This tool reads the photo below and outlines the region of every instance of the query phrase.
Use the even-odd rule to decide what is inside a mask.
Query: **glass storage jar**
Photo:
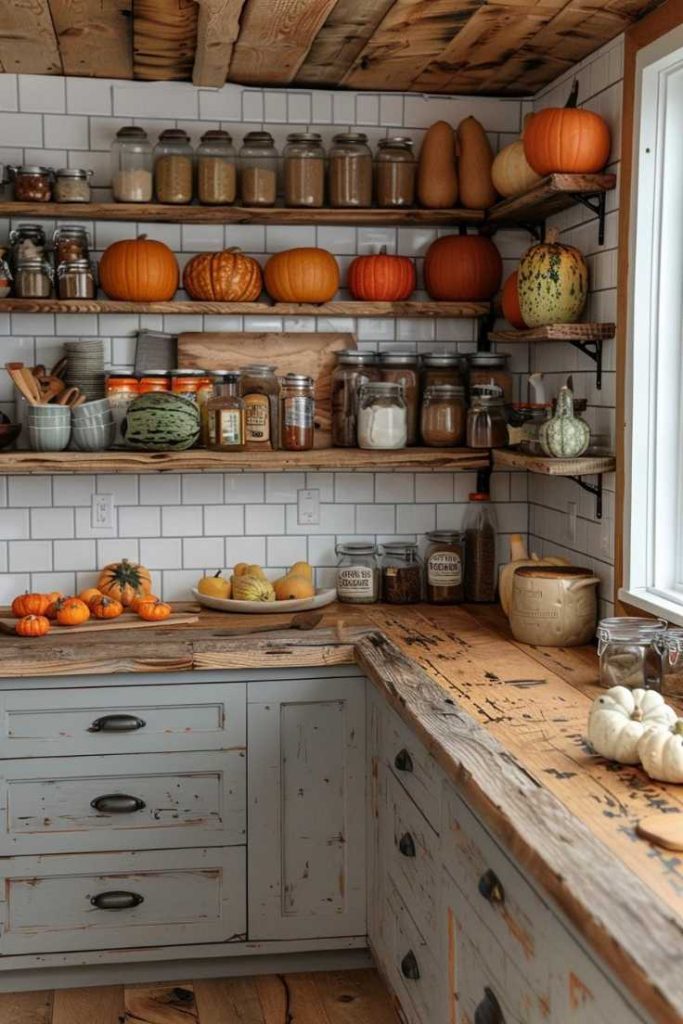
[[[279,403],[280,385],[275,373],[276,367],[262,364],[252,364],[244,367],[242,371],[241,392],[245,408],[245,445],[247,450],[276,450],[278,446],[279,432]]]
[[[239,155],[240,198],[243,206],[274,206],[277,198],[278,184],[278,153],[272,137],[268,131],[249,132],[245,137]]]
[[[421,411],[421,434],[424,444],[431,447],[452,447],[462,443],[465,437],[466,417],[464,387],[447,384],[437,384],[427,388],[423,397]]]
[[[8,253],[8,258],[11,270],[16,270],[18,260],[25,258],[44,258],[45,254],[46,240],[45,232],[42,226],[34,224],[20,224],[14,229],[10,230],[9,237],[10,246]]]
[[[334,136],[329,159],[329,181],[330,203],[331,207],[368,207],[372,206],[373,166],[372,154],[367,144],[367,136],[363,133],[342,133]]]
[[[289,133],[284,151],[284,197],[285,205],[291,207],[307,207],[318,208],[324,206],[325,190],[325,154],[322,144],[321,136],[317,133],[302,133]]]
[[[243,451],[245,446],[245,413],[244,402],[241,396],[241,373],[237,371],[225,371],[214,384],[214,394],[206,404],[208,447],[213,450],[226,451]]]
[[[14,294],[20,298],[46,298],[51,297],[53,274],[49,263],[44,259],[32,257],[23,257],[18,260],[14,274]]]
[[[401,384],[381,381],[364,384],[360,387],[358,422],[358,447],[362,449],[401,449],[405,447],[407,439],[407,411]]]
[[[380,355],[380,371],[382,380],[400,384],[403,388],[404,398],[407,410],[407,445],[417,444],[418,426],[419,396],[419,379],[418,358],[415,354],[386,352]]]
[[[474,387],[470,395],[470,405],[467,416],[467,446],[473,448],[486,448],[503,447],[508,444],[508,435],[503,398],[499,393],[491,393],[491,389]]]
[[[189,204],[193,197],[193,167],[194,153],[188,134],[183,129],[167,129],[161,133],[154,149],[154,184],[157,201],[166,204]]]
[[[446,605],[462,603],[465,598],[465,589],[464,585],[466,560],[465,549],[465,533],[458,531],[438,530],[427,533],[428,544],[425,557],[426,592],[429,603]]]
[[[661,619],[651,619],[636,617],[616,617],[601,620],[597,627],[598,651],[600,662],[600,685],[606,688],[619,685],[633,689],[637,688],[652,689],[661,692],[663,682],[666,622]]]
[[[59,264],[57,271],[57,291],[60,299],[93,299],[96,295],[95,279],[92,266],[89,259],[78,259]]]
[[[153,195],[153,159],[152,146],[146,133],[140,126],[125,126],[118,131],[112,143],[111,150],[112,178],[112,192],[114,201],[136,203],[150,203]]]
[[[230,134],[223,130],[209,130],[202,135],[197,151],[197,195],[200,203],[210,205],[230,205],[235,202],[237,183],[237,156]]]
[[[280,445],[282,449],[292,451],[303,451],[312,449],[314,445],[315,405],[313,377],[301,374],[289,373],[281,379],[280,402]]]
[[[170,392],[171,388],[171,381],[169,372],[165,370],[158,370],[150,369],[139,379],[139,393],[143,394],[155,392]]]
[[[382,599],[390,604],[411,604],[420,603],[422,596],[422,566],[418,551],[417,543],[397,541],[383,543],[383,553],[380,564],[381,572],[381,589]]]
[[[89,179],[92,175],[92,170],[71,168],[61,168],[56,171],[54,187],[54,198],[56,202],[71,203],[89,203],[91,199],[91,189]]]
[[[379,141],[375,160],[375,192],[377,204],[381,208],[394,207],[409,207],[414,204],[415,192],[416,164],[412,139],[404,136],[394,136]]]
[[[376,603],[380,596],[380,573],[377,549],[374,544],[365,542],[339,543],[334,548],[339,558],[336,577],[337,598],[341,603],[358,604]]]
[[[464,386],[465,380],[463,369],[465,361],[464,357],[448,353],[425,353],[421,358],[420,369],[420,383],[423,394],[427,387],[437,384],[450,384],[456,386]]]
[[[139,382],[136,377],[124,371],[113,370],[106,377],[105,392],[114,420],[116,431],[114,444],[123,446],[124,440],[121,430],[121,425],[126,415],[131,402],[140,393]]]
[[[52,198],[52,189],[53,173],[50,168],[36,165],[27,165],[18,167],[8,167],[14,179],[14,200],[20,202],[49,202]]]
[[[199,390],[204,381],[206,376],[206,371],[199,369],[170,370],[170,388],[171,392],[187,399],[197,402]]]
[[[86,229],[77,225],[65,225],[56,229],[53,235],[53,242],[55,257],[55,263],[58,267],[61,263],[89,259],[89,235]]]
[[[0,298],[5,298],[10,294],[11,290],[12,275],[8,261],[6,257],[6,250],[0,247]]]
[[[486,352],[477,352],[467,355],[468,371],[468,386],[470,390],[474,387],[479,385],[486,386],[492,384],[500,388],[503,396],[504,404],[509,405],[513,400],[513,384],[512,375],[509,369],[510,356],[502,353]]]
[[[357,425],[360,387],[370,381],[379,380],[378,358],[377,354],[345,350],[336,353],[337,364],[333,372],[331,384],[332,428],[332,445],[338,447],[357,447]]]
[[[683,698],[683,628],[669,627],[663,637],[663,643],[666,654],[664,661],[664,674],[662,692],[666,695],[679,699]]]
[[[496,518],[489,494],[484,492],[476,492],[469,495],[469,504],[464,523],[466,564],[465,581],[465,592],[466,600],[476,603],[492,603],[496,600],[497,580],[496,543],[497,527]]]
[[[208,447],[209,432],[208,411],[208,403],[217,393],[216,389],[222,382],[227,371],[221,372],[210,371],[206,372],[202,371],[204,375],[200,381],[198,387],[196,399],[200,414],[200,447]],[[240,388],[241,386],[241,373],[240,375]]]

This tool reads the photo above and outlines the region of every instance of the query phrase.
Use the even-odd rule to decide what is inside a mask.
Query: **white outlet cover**
[[[319,525],[320,519],[320,491],[317,489],[301,489],[297,491],[298,497],[298,504],[297,517],[298,525]]]
[[[109,494],[93,493],[91,503],[91,527],[94,529],[109,529],[113,528],[114,522],[114,494]]]

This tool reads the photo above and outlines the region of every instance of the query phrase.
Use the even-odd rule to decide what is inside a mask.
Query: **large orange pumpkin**
[[[506,280],[503,286],[501,297],[501,303],[502,313],[504,317],[513,328],[521,330],[528,328],[522,316],[520,306],[518,288],[518,271],[514,271]]]
[[[270,257],[264,268],[266,290],[273,299],[279,302],[306,303],[323,303],[331,300],[339,289],[340,277],[339,267],[334,256],[326,250],[313,247],[302,247],[283,251]]]
[[[610,130],[603,118],[588,110],[576,108],[579,81],[575,81],[567,104],[564,108],[546,108],[531,116],[525,125],[523,140],[525,157],[532,169],[541,176],[556,172],[573,173],[593,173],[602,170],[608,161],[611,145]]]
[[[119,602],[125,607],[131,604],[135,598],[151,592],[151,579],[149,571],[142,565],[123,559],[118,563],[112,563],[106,566],[101,572],[98,580],[97,587],[103,594]]]
[[[416,273],[413,261],[407,257],[387,254],[386,247],[382,247],[379,254],[358,256],[349,265],[347,277],[347,287],[354,299],[368,301],[401,301],[407,299],[416,288]]]
[[[255,259],[244,254],[237,247],[219,252],[213,253],[200,253],[189,261],[183,272],[183,287],[191,298],[195,300],[230,302],[253,302],[261,295],[263,283],[260,265]]]
[[[427,251],[424,266],[425,286],[431,298],[440,301],[482,301],[490,299],[499,288],[502,276],[502,261],[499,251],[491,240],[479,235],[460,234],[446,236],[433,242]]]
[[[99,274],[101,287],[109,298],[116,300],[138,302],[166,301],[172,299],[178,287],[179,279],[179,270],[174,254],[164,243],[149,239],[144,234],[135,239],[123,240],[111,244],[104,252],[99,265]]]

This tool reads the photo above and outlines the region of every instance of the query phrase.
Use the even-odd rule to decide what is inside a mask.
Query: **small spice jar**
[[[55,262],[58,267],[63,262],[81,261],[89,258],[89,236],[86,229],[77,225],[66,225],[56,229],[53,235],[53,242],[55,254]]]
[[[649,619],[637,617],[615,617],[601,620],[597,629],[599,665],[599,682],[602,687],[609,688],[619,685],[630,689],[643,688],[661,692],[663,684],[666,623],[663,619]]]
[[[312,449],[314,444],[314,417],[315,413],[314,380],[308,376],[289,372],[281,381],[280,402],[280,442],[282,450],[301,451]]]
[[[425,558],[427,600],[433,604],[461,604],[465,598],[465,534],[458,531],[439,530],[427,533],[428,545]]]
[[[664,675],[662,689],[663,693],[676,699],[683,698],[683,639],[683,629],[676,627],[669,627],[663,637],[662,644],[665,652],[664,663]]]
[[[139,381],[139,394],[143,394],[155,392],[170,392],[171,388],[171,383],[169,371],[164,370],[157,370],[151,369],[142,376]]]
[[[197,403],[199,390],[206,376],[205,371],[198,369],[183,369],[170,371],[170,389],[172,393],[191,400]]]
[[[124,371],[113,370],[107,375],[105,388],[108,401],[114,420],[116,431],[114,444],[124,445],[124,440],[121,430],[121,425],[127,414],[128,409],[132,401],[140,393],[139,382],[136,377]]]
[[[0,298],[5,298],[10,294],[11,290],[12,274],[6,256],[6,252],[4,248],[0,248]]]
[[[60,263],[57,270],[57,291],[60,299],[91,299],[96,297],[96,288],[94,275],[91,263],[88,259],[80,259]]]
[[[226,373],[200,371],[204,374],[198,383],[196,399],[200,415],[200,444],[203,448],[208,446],[209,428],[207,409],[208,403],[217,393],[216,389],[221,383]]]
[[[17,262],[14,277],[14,294],[20,298],[47,298],[51,296],[53,275],[50,265],[44,259],[32,257],[22,257]]]
[[[9,169],[14,178],[14,199],[19,202],[49,202],[52,198],[52,181],[53,173],[50,168],[34,165],[27,165],[19,167],[10,167]]]
[[[237,371],[225,371],[214,383],[214,394],[206,403],[207,427],[207,447],[213,450],[226,451],[243,451],[245,446],[245,410],[244,403],[240,395],[241,387],[241,373]]]
[[[377,603],[380,595],[380,573],[377,549],[374,544],[365,542],[337,543],[335,550],[339,558],[336,577],[337,598],[341,603],[358,604]]]
[[[248,450],[276,450],[278,445],[279,425],[279,403],[280,385],[275,373],[275,366],[257,364],[244,366],[242,372],[241,391],[245,409],[245,445]]]
[[[371,381],[379,380],[378,357],[376,353],[369,353],[347,350],[336,352],[337,364],[333,372],[331,384],[332,428],[332,445],[338,447],[357,447],[357,426],[360,386]]]
[[[470,396],[470,405],[467,416],[467,446],[475,449],[503,447],[508,444],[508,434],[504,403],[500,392],[496,389],[479,386],[472,389]]]
[[[509,369],[510,356],[504,353],[484,352],[478,352],[467,355],[468,371],[468,386],[470,391],[474,386],[495,384],[501,390],[505,406],[511,404],[513,400],[513,384],[512,375]]]
[[[114,200],[121,202],[134,202],[147,203],[152,200],[153,190],[153,161],[152,146],[146,133],[142,128],[135,126],[125,126],[118,131],[111,147],[112,167],[112,192]]]
[[[382,599],[390,604],[410,604],[419,603],[422,597],[422,565],[419,557],[417,543],[400,541],[383,543],[383,554],[380,562]]]
[[[167,129],[161,133],[154,149],[154,184],[157,200],[162,203],[171,204],[189,204],[193,197],[193,161],[194,153],[189,137],[185,131],[180,129]]]
[[[406,447],[407,433],[407,409],[401,384],[381,381],[364,384],[360,387],[358,422],[358,446],[362,449],[400,449]]]
[[[462,443],[465,437],[466,415],[464,387],[447,384],[438,384],[428,387],[424,393],[421,410],[421,434],[424,444],[431,447],[452,447]]]
[[[92,174],[92,170],[71,168],[61,168],[56,171],[54,187],[54,198],[56,202],[73,203],[89,203],[91,199],[91,190],[89,179]]]
[[[408,446],[417,444],[418,430],[419,396],[419,381],[418,358],[415,354],[386,352],[380,355],[380,371],[382,380],[400,384],[403,388],[405,402],[407,410],[407,442]]]
[[[247,133],[239,153],[240,183],[241,203],[246,206],[274,206],[277,198],[278,174],[278,153],[272,137],[269,132],[260,131]]]
[[[329,179],[330,205],[334,207],[368,207],[372,206],[373,165],[372,154],[367,144],[367,136],[363,133],[342,133],[333,136],[333,145],[330,151]]]
[[[237,156],[230,134],[223,130],[209,130],[202,135],[197,151],[197,194],[200,203],[210,205],[229,205],[235,202],[237,182]]]
[[[381,208],[402,207],[411,207],[414,203],[415,194],[416,160],[413,151],[413,142],[409,137],[395,136],[379,141],[375,161],[375,192],[377,204]]]
[[[292,207],[322,207],[324,203],[325,165],[325,153],[322,145],[321,136],[317,133],[292,133],[287,136],[287,144],[283,152],[284,162],[284,195],[285,205]]]

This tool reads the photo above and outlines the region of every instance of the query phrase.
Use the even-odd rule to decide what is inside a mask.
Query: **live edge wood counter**
[[[492,611],[418,606],[404,609],[380,605],[369,607],[331,606],[321,627],[313,632],[238,638],[223,634],[264,619],[203,613],[197,626],[113,634],[110,639],[52,634],[39,642],[0,637],[0,677],[9,678],[315,666],[358,664],[460,788],[465,799],[505,847],[558,906],[653,1020],[666,1024],[683,1023],[683,859],[642,840],[635,833],[636,821],[652,812],[682,813],[683,795],[678,788],[654,783],[636,768],[615,766],[592,754],[585,740],[587,709],[597,689],[597,663],[592,650],[534,649],[513,643]],[[273,616],[273,628],[284,621]]]

